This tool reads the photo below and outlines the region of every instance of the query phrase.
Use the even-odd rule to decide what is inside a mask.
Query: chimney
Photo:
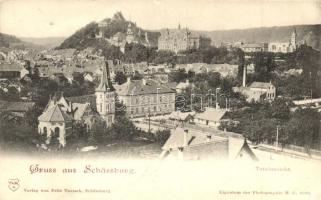
[[[186,79],[186,84],[189,84],[189,79]]]
[[[184,145],[183,143],[184,146],[188,146],[188,131],[186,128],[184,131]]]
[[[246,87],[246,78],[247,72],[247,68],[245,65],[243,68],[243,79],[242,86],[245,87]]]
[[[211,141],[211,135],[209,134],[207,135],[206,136],[206,141],[209,142]]]
[[[130,83],[131,82],[131,78],[129,77],[127,77],[127,83]]]

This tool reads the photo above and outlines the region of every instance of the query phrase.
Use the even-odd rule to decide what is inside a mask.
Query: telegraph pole
[[[150,115],[150,108],[149,111],[149,134],[151,133],[150,120],[151,122]]]
[[[278,143],[279,131],[279,127],[277,124],[277,128],[276,126],[277,130],[276,135],[276,151],[278,151]]]

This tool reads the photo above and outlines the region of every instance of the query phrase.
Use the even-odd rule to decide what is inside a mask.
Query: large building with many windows
[[[165,84],[161,84],[153,80],[131,80],[128,78],[127,82],[121,85],[115,85],[116,92],[119,98],[120,102],[122,102],[128,116],[132,118],[135,117],[153,116],[157,115],[168,114],[175,110],[175,91],[171,89]],[[120,107],[116,109],[121,109]]]
[[[268,50],[269,52],[280,53],[287,53],[294,52],[296,49],[298,44],[297,41],[297,35],[296,30],[294,30],[291,35],[290,40],[289,42],[273,42],[269,43]]]
[[[165,50],[172,51],[176,53],[192,49],[199,49],[208,47],[211,43],[211,39],[200,35],[195,33],[193,33],[186,28],[181,30],[180,25],[178,29],[167,29],[161,32],[161,35],[158,40],[158,49],[161,50]]]

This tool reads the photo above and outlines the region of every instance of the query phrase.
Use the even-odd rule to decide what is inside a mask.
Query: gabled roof
[[[264,46],[264,44],[262,43],[246,43],[248,44],[244,44],[240,47],[245,48],[263,48]]]
[[[74,119],[77,120],[81,120],[81,118],[82,118],[84,114],[87,109],[88,108],[90,107],[89,103],[72,103],[72,106],[75,111],[74,115]]]
[[[229,157],[230,159],[234,159],[238,157],[239,156],[241,152],[246,152],[253,160],[257,160],[257,158],[253,152],[250,148],[245,138],[239,138],[229,137]]]
[[[265,82],[254,82],[248,87],[253,88],[258,88],[267,89],[272,86],[274,87],[273,84]]]
[[[74,103],[84,104],[85,103],[89,103],[92,108],[96,108],[96,98],[95,94],[88,94],[90,95],[74,96],[70,97],[66,97],[66,100]]]
[[[8,102],[4,108],[5,110],[10,111],[21,112],[25,112],[32,108],[35,104],[34,102]]]
[[[72,121],[72,119],[68,114],[64,112],[58,104],[53,105],[55,106],[50,107],[41,114],[38,118],[39,121],[50,122],[63,122]]]
[[[227,142],[227,138],[219,137],[220,136],[215,136],[211,133],[211,138],[210,140],[208,139],[206,134],[202,133],[196,132],[190,130],[187,134],[187,141],[188,147],[205,144],[212,143],[223,142]],[[163,146],[162,148],[163,150],[176,149],[185,146],[184,141],[185,140],[184,135],[185,133],[183,128],[178,127],[172,131],[171,130],[171,134],[169,138]]]
[[[115,88],[118,95],[123,95],[121,96],[130,95],[136,95],[151,94],[155,94],[158,92],[159,94],[164,93],[174,93],[174,90],[170,89],[167,84],[161,84],[156,81],[152,80],[146,80],[146,84],[144,86],[144,81],[142,80],[133,80],[120,85],[115,85]]]
[[[217,121],[221,120],[224,115],[225,115],[226,111],[226,110],[217,109],[211,108],[207,108],[203,113],[199,113],[195,115],[195,118],[200,119],[212,121]]]
[[[194,85],[186,81],[185,82],[181,82],[176,85],[176,89],[185,89],[189,87],[190,85]]]
[[[169,119],[172,119],[185,121],[187,118],[195,115],[195,112],[194,111],[190,112],[185,112],[176,111],[172,112],[169,116]]]
[[[24,68],[24,67],[16,63],[0,63],[0,71],[15,71],[19,72],[23,70]]]

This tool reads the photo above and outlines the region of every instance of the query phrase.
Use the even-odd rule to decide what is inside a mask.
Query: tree
[[[290,102],[283,98],[276,98],[271,104],[269,111],[270,117],[275,118],[282,120],[286,120],[289,119],[290,115],[290,106],[289,108]]]
[[[287,125],[286,134],[293,136],[293,143],[300,146],[305,147],[305,148],[308,154],[309,150],[314,147],[318,147],[320,140],[319,132],[320,130],[320,114],[316,111],[309,108],[305,109],[300,109],[296,110]]]
[[[136,63],[146,61],[148,60],[149,53],[147,47],[143,46],[145,45],[132,43],[130,44],[126,44],[125,49],[125,61],[131,63]]]
[[[33,130],[37,130],[36,129],[38,125],[38,116],[40,116],[41,115],[43,111],[43,107],[40,106],[36,104],[26,112],[24,117],[25,121],[28,125],[32,127]]]
[[[273,53],[261,52],[255,52],[252,57],[252,61],[254,64],[255,68],[254,69],[257,82],[258,81],[266,82],[267,81],[271,80],[271,72],[274,71],[276,65],[274,61],[274,55]]]
[[[115,100],[115,115],[116,117],[121,116],[125,116],[126,114],[126,107],[123,103],[123,102],[120,101],[118,95],[116,95]]]
[[[137,71],[136,70],[133,76],[132,75],[132,80],[139,80],[143,79],[143,75],[141,74]]]
[[[36,66],[33,70],[33,73],[30,73],[30,76],[33,83],[39,83],[40,79],[40,75],[39,70]]]
[[[90,144],[91,144],[95,145],[100,143],[103,142],[103,138],[105,131],[105,129],[106,125],[104,121],[100,120],[96,120],[94,124],[93,124],[89,135],[88,142]]]
[[[177,57],[174,52],[161,50],[157,52],[155,51],[154,59],[153,57],[152,61],[153,63],[160,64],[167,63],[167,64],[171,63],[172,64],[176,63],[177,59]]]
[[[36,130],[35,130],[28,124],[22,121],[21,123],[15,123],[14,121],[10,121],[5,118],[5,117],[9,113],[1,112],[0,115],[0,143],[1,148],[6,149],[17,150],[17,149],[25,151],[32,150],[34,150],[39,140],[39,135]]]
[[[172,72],[169,76],[171,81],[173,82],[177,82],[178,83],[183,81],[187,78],[187,74],[185,70],[186,69],[180,69],[177,71]]]
[[[170,136],[170,130],[168,129],[164,130],[161,131],[161,130],[156,131],[155,136],[156,142],[161,145],[161,146],[165,144],[165,143],[168,139]]]
[[[127,77],[126,76],[123,72],[117,72],[115,76],[115,82],[119,84],[120,85],[126,82],[127,81]]]
[[[116,139],[123,140],[132,140],[135,135],[137,135],[138,131],[133,122],[129,120],[127,116],[123,115],[117,115],[115,118],[115,122],[112,126],[110,130],[111,133],[109,134],[114,134]]]

